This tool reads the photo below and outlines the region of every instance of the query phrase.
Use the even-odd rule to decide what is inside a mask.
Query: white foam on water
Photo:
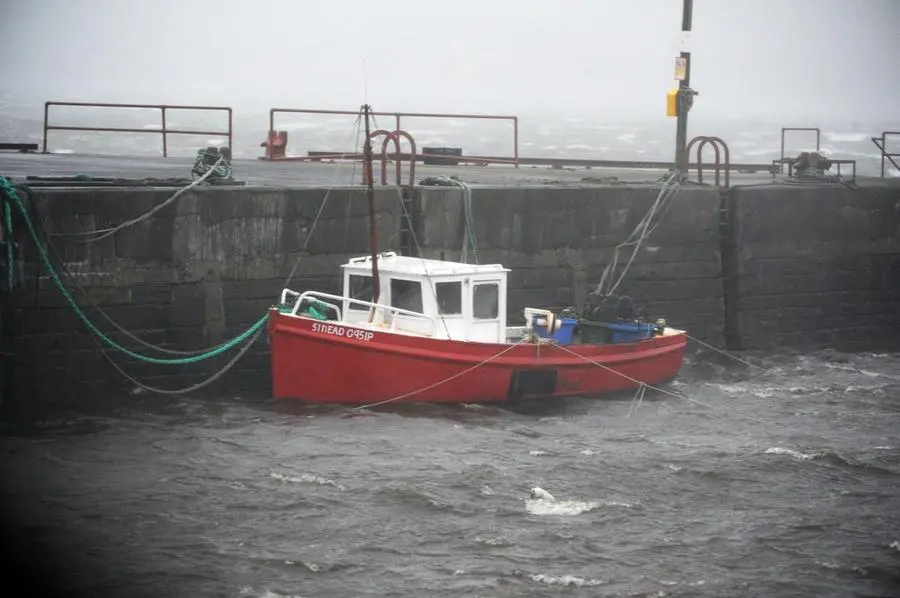
[[[580,577],[571,575],[556,576],[543,574],[530,575],[531,580],[537,583],[542,583],[548,585],[557,585],[575,587],[592,587],[608,583],[608,581],[596,579]]]
[[[762,156],[773,155],[775,156],[780,155],[780,148],[759,148],[761,149],[749,150],[749,149],[743,152],[744,155],[748,156]]]
[[[787,455],[800,460],[810,460],[814,458],[814,455],[803,453],[792,449],[780,447],[771,447],[765,450],[765,454]]]
[[[849,385],[845,388],[845,392],[849,393],[854,392],[879,392],[884,390],[884,389],[891,384],[877,384],[873,385]]]
[[[559,500],[542,488],[534,488],[531,493],[531,497],[525,500],[526,511],[533,515],[546,515],[575,516],[604,507],[611,507],[632,508],[632,504],[623,502],[590,500]]]
[[[282,125],[278,125],[277,129],[288,131],[286,132],[309,130],[324,129],[328,128],[328,125],[322,123],[304,122],[300,122],[298,123],[290,123]]]
[[[298,477],[289,476],[276,472],[271,472],[270,477],[286,483],[312,483],[325,486],[331,486],[341,490],[345,490],[344,486],[337,482],[317,475],[306,473]]]
[[[476,537],[475,540],[477,543],[489,546],[506,546],[510,544],[507,540],[501,537],[487,537],[489,538]]]
[[[822,364],[825,368],[855,373],[872,378],[882,378],[894,381],[900,381],[900,377],[855,367],[826,362]]]
[[[260,598],[305,598],[301,595],[289,594],[282,594],[268,590],[263,590],[265,591],[257,596]]]
[[[549,515],[574,516],[589,512],[600,507],[600,503],[595,501],[580,501],[574,500],[548,501],[541,499],[526,499],[526,510],[533,515]]]
[[[824,136],[831,141],[836,142],[843,142],[856,143],[868,141],[869,135],[864,133],[846,132],[839,132],[835,133],[825,132]]]
[[[893,541],[889,546],[889,548],[893,549],[899,552],[900,552],[900,542],[896,541]]]
[[[800,395],[811,394],[828,390],[827,388],[818,386],[810,386],[796,385],[788,387],[780,386],[754,386],[747,384],[723,384],[709,383],[709,385],[717,388],[727,394],[739,394],[744,395],[748,394],[760,398],[770,398],[784,394],[785,391],[793,395]]]

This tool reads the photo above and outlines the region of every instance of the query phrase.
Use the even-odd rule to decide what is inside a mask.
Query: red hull
[[[271,309],[268,324],[274,397],[297,399],[321,403],[368,404],[395,399],[409,402],[472,403],[494,402],[533,398],[592,395],[638,388],[635,380],[655,385],[674,378],[682,367],[686,338],[682,333],[668,334],[634,343],[606,345],[568,345],[564,348],[548,344],[504,344],[461,342],[363,330],[342,324],[292,317]]]

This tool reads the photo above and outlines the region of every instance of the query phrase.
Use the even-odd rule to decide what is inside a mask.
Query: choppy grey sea
[[[3,595],[38,595],[47,586],[65,590],[56,595],[104,597],[533,596],[707,597],[738,596],[895,597],[900,588],[900,354],[785,353],[744,355],[761,370],[703,350],[692,352],[679,379],[638,402],[628,395],[604,399],[578,399],[514,410],[483,407],[410,406],[365,412],[273,401],[266,396],[223,396],[213,399],[169,399],[137,394],[120,397],[117,407],[80,411],[26,428],[4,428],[2,439],[4,569],[18,573],[18,587]],[[553,495],[554,500],[529,498],[536,485]]]

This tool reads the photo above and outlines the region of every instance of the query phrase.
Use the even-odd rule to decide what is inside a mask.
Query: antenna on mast
[[[363,58],[363,65],[364,87],[364,103],[367,104],[368,102],[368,75],[367,58],[365,55]]]

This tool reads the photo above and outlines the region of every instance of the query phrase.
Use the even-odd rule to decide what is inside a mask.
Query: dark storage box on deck
[[[647,323],[621,322],[612,323],[608,322],[599,322],[583,319],[579,323],[581,335],[581,342],[590,344],[636,342],[650,337],[655,328],[655,324]]]

